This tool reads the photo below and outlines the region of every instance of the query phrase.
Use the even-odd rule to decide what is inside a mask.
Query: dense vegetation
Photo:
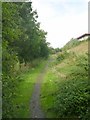
[[[16,93],[15,92],[18,85],[19,87],[19,82],[20,82],[19,78],[19,74],[16,73],[20,71],[20,66],[17,72],[16,69],[17,64],[21,66],[22,62],[25,66],[29,63],[31,63],[32,64],[35,59],[43,58],[47,58],[49,54],[48,44],[46,41],[46,37],[47,33],[44,30],[40,29],[40,23],[36,21],[38,17],[37,12],[32,9],[32,2],[27,3],[19,2],[7,2],[5,3],[6,2],[2,3],[2,62],[3,68],[2,68],[3,92],[3,96],[2,94],[3,100],[3,117],[7,118],[11,118],[15,113],[14,108],[14,104],[12,100],[12,98],[14,98],[16,97]]]
[[[68,49],[59,53],[58,54],[53,56],[53,61],[51,64],[46,76],[43,84],[42,89],[41,101],[43,109],[46,113],[47,117],[53,118],[51,117],[61,118],[65,118],[72,119],[76,118],[76,119],[80,118],[82,120],[86,120],[90,117],[89,115],[88,108],[89,96],[89,92],[90,88],[88,82],[88,54],[87,41],[83,41],[73,47],[73,46],[71,47],[67,46]],[[77,52],[78,48],[79,50],[77,54]],[[82,49],[83,46],[83,51]],[[51,67],[52,65],[52,69]],[[46,89],[47,88],[49,89]]]
[[[79,118],[82,120],[86,120],[90,117],[88,110],[89,92],[90,88],[88,85],[88,53],[86,48],[87,44],[87,40],[80,42],[72,38],[63,48],[49,48],[49,43],[46,42],[46,38],[47,32],[46,32],[40,28],[40,24],[37,20],[38,16],[36,11],[33,10],[32,6],[32,2],[27,3],[19,2],[3,2],[2,5],[2,66],[3,64],[2,71],[2,83],[3,91],[2,95],[3,99],[3,118],[29,118],[30,116],[29,104],[34,84],[38,75],[44,67],[47,61],[46,59],[49,55],[49,52],[53,54],[50,59],[50,63],[47,69],[46,73],[42,87],[41,96],[41,104],[47,118],[49,117],[60,118]],[[1,57],[1,50],[0,52],[0,59]],[[1,39],[1,32],[0,37]]]
[[[60,83],[59,86],[58,91],[59,89],[60,93],[56,95],[55,109],[54,110],[58,113],[58,117],[76,117],[84,119],[87,119],[89,113],[88,112],[88,108],[87,110],[88,104],[89,91],[88,80],[88,66],[87,68],[88,64],[87,62],[88,60],[87,55],[81,55],[83,56],[76,57],[76,61],[78,62],[74,62],[74,66],[70,66],[72,67],[68,69],[69,68],[62,68],[62,72],[63,71],[68,71],[67,77],[63,78]],[[58,69],[58,71],[61,70],[61,69]]]

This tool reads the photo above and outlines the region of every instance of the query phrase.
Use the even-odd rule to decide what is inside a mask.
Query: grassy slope
[[[56,54],[54,57],[54,61],[51,64],[48,71],[42,86],[41,103],[42,107],[45,112],[47,117],[49,118],[58,117],[65,117],[65,115],[66,115],[71,117],[75,116],[77,117],[79,113],[81,114],[79,115],[83,115],[83,113],[80,113],[80,110],[79,112],[77,108],[76,111],[76,113],[72,113],[72,111],[74,110],[72,106],[73,104],[74,106],[74,102],[77,102],[77,98],[78,100],[78,104],[82,103],[82,100],[86,94],[87,93],[83,94],[81,92],[80,95],[74,95],[79,93],[77,91],[77,88],[80,93],[80,90],[84,93],[86,89],[83,88],[86,87],[87,89],[87,76],[88,78],[87,71],[84,69],[87,69],[87,66],[83,66],[88,64],[87,57],[88,48],[87,41],[83,41],[85,42],[82,42],[76,46],[67,50],[69,52],[68,57],[67,57],[60,61],[57,61],[56,56],[57,58]],[[68,109],[68,108],[70,109],[69,103],[71,106],[72,110],[70,111]],[[80,106],[79,110],[82,107],[83,110],[83,106],[81,106]],[[87,100],[83,102],[86,102],[87,104]],[[68,111],[71,113],[69,115]],[[78,98],[76,97],[80,97]],[[72,114],[72,116],[70,116],[71,115]],[[77,87],[74,87],[75,86]],[[68,95],[69,94],[71,95]],[[64,110],[65,109],[67,110]],[[68,112],[68,115],[67,114]],[[76,115],[77,113],[77,116]]]
[[[44,60],[42,61],[41,61],[39,65],[36,67],[29,70],[24,73],[23,72],[20,76],[20,80],[18,81],[20,81],[18,86],[19,86],[15,92],[16,93],[16,97],[14,98],[13,99],[14,109],[15,113],[14,111],[15,115],[14,113],[13,118],[30,118],[30,100],[32,93],[34,85],[39,74],[43,68],[46,63],[46,61]]]

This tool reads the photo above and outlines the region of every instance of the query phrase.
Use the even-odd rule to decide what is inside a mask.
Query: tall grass
[[[88,54],[84,52],[84,53],[81,54],[77,53],[70,51],[68,54],[67,50],[66,50],[61,53],[57,55],[56,60],[53,61],[50,66],[44,81],[42,91],[42,95],[40,95],[45,97],[41,97],[42,106],[46,113],[46,116],[49,118],[61,118],[76,119],[87,120],[90,116],[89,117],[88,106],[88,102],[90,99],[89,93],[90,89],[88,82]],[[47,87],[49,89],[46,89]],[[84,42],[83,43],[84,45]],[[46,85],[46,88],[45,87]]]
[[[88,111],[88,107],[89,93],[88,76],[88,61],[87,56],[81,56],[77,57],[76,61],[73,68],[73,66],[70,67],[70,70],[72,67],[72,71],[70,71],[66,77],[61,80],[61,77],[60,80],[58,83],[58,90],[54,104],[54,109],[57,114],[57,117],[70,117],[74,118],[75,117],[83,119],[81,120],[87,119],[89,114]]]

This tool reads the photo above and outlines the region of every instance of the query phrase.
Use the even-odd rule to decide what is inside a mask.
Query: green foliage
[[[15,96],[14,94],[12,99],[13,105],[13,111],[12,111],[8,114],[11,115],[12,118],[30,118],[30,99],[32,95],[33,89],[36,82],[38,76],[44,67],[46,63],[46,61],[41,59],[40,58],[38,62],[38,60],[36,61],[35,59],[35,64],[37,61],[38,66],[36,68],[36,66],[32,68],[27,71],[20,74],[19,73],[18,79],[19,83],[18,83],[19,85],[14,92]]]
[[[62,49],[58,48],[53,49],[55,50],[55,53],[62,52]]]
[[[66,51],[64,51],[60,53],[59,54],[56,59],[58,60],[56,61],[61,61],[67,58],[68,56],[69,58],[69,53]]]
[[[57,82],[57,76],[54,76],[56,75],[50,72],[52,71],[47,70],[46,76],[45,76],[42,87],[41,92],[41,98],[40,99],[42,108],[45,113],[47,118],[55,118],[56,117],[55,114],[56,114],[54,110],[53,109],[53,105],[55,104],[53,104],[55,100],[55,96],[58,88],[57,84],[54,83]],[[49,64],[50,66],[48,67],[51,67],[51,65],[50,64],[52,63]],[[47,88],[49,89],[46,89]]]
[[[88,66],[87,68],[88,63],[87,62],[88,60],[86,56],[81,56],[77,58],[77,62],[76,67],[78,69],[73,69],[73,71],[69,74],[68,75],[68,76],[61,81],[60,82],[57,95],[56,96],[56,97],[54,105],[54,109],[57,114],[57,117],[73,117],[71,118],[77,117],[83,119],[81,120],[86,120],[89,116],[88,109],[89,93],[90,87],[89,89],[88,80]]]
[[[82,54],[79,53],[82,51],[78,51],[78,53],[75,53],[75,51],[70,51],[66,49],[65,51],[62,47],[63,51],[62,52],[52,56],[53,58],[52,62],[48,65],[50,65],[50,67],[45,77],[45,78],[42,90],[41,99],[42,106],[44,111],[45,111],[47,118],[59,118],[64,119],[62,118],[73,119],[77,119],[86,120],[90,117],[89,112],[89,107],[88,107],[90,99],[89,91],[90,91],[88,76],[88,72],[89,68],[88,63],[88,56],[87,52],[82,52]],[[80,43],[84,45],[84,42],[82,42]],[[85,42],[87,42],[86,40]],[[85,45],[84,47],[86,47]],[[51,67],[52,65],[52,69]],[[46,89],[47,88],[49,89]]]
[[[24,3],[26,2],[3,2],[2,5],[2,66],[3,64],[2,72],[3,90],[3,117],[11,118],[12,117],[12,113],[15,112],[13,108],[14,108],[14,104],[12,100],[15,96],[14,92],[17,87],[18,87],[19,83],[20,82],[18,77],[17,76],[17,72],[15,68],[15,65],[17,65],[17,63],[24,63],[26,64],[33,61],[38,58],[44,58],[48,57],[49,53],[48,47],[48,43],[46,41],[46,35],[47,33],[43,30],[40,29],[40,23],[37,22],[37,16],[38,18],[37,12],[32,9],[32,2]]]
[[[63,51],[61,50],[63,49],[57,48],[55,48],[49,47],[49,50],[51,54],[55,54]]]

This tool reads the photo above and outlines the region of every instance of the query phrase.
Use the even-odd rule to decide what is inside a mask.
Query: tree
[[[15,97],[14,91],[16,87],[17,87],[19,82],[15,73],[16,72],[14,68],[14,67],[18,61],[21,63],[23,63],[23,61],[26,65],[29,61],[30,62],[35,59],[42,57],[48,57],[49,53],[48,47],[48,43],[46,41],[46,33],[45,31],[40,29],[40,23],[37,22],[37,18],[38,16],[36,11],[33,11],[32,6],[32,2],[27,3],[19,2],[3,2],[2,5],[2,55],[2,64],[3,66],[2,71],[3,89],[3,117],[9,118],[13,116],[15,113],[14,114],[14,109],[12,101],[12,98]]]

